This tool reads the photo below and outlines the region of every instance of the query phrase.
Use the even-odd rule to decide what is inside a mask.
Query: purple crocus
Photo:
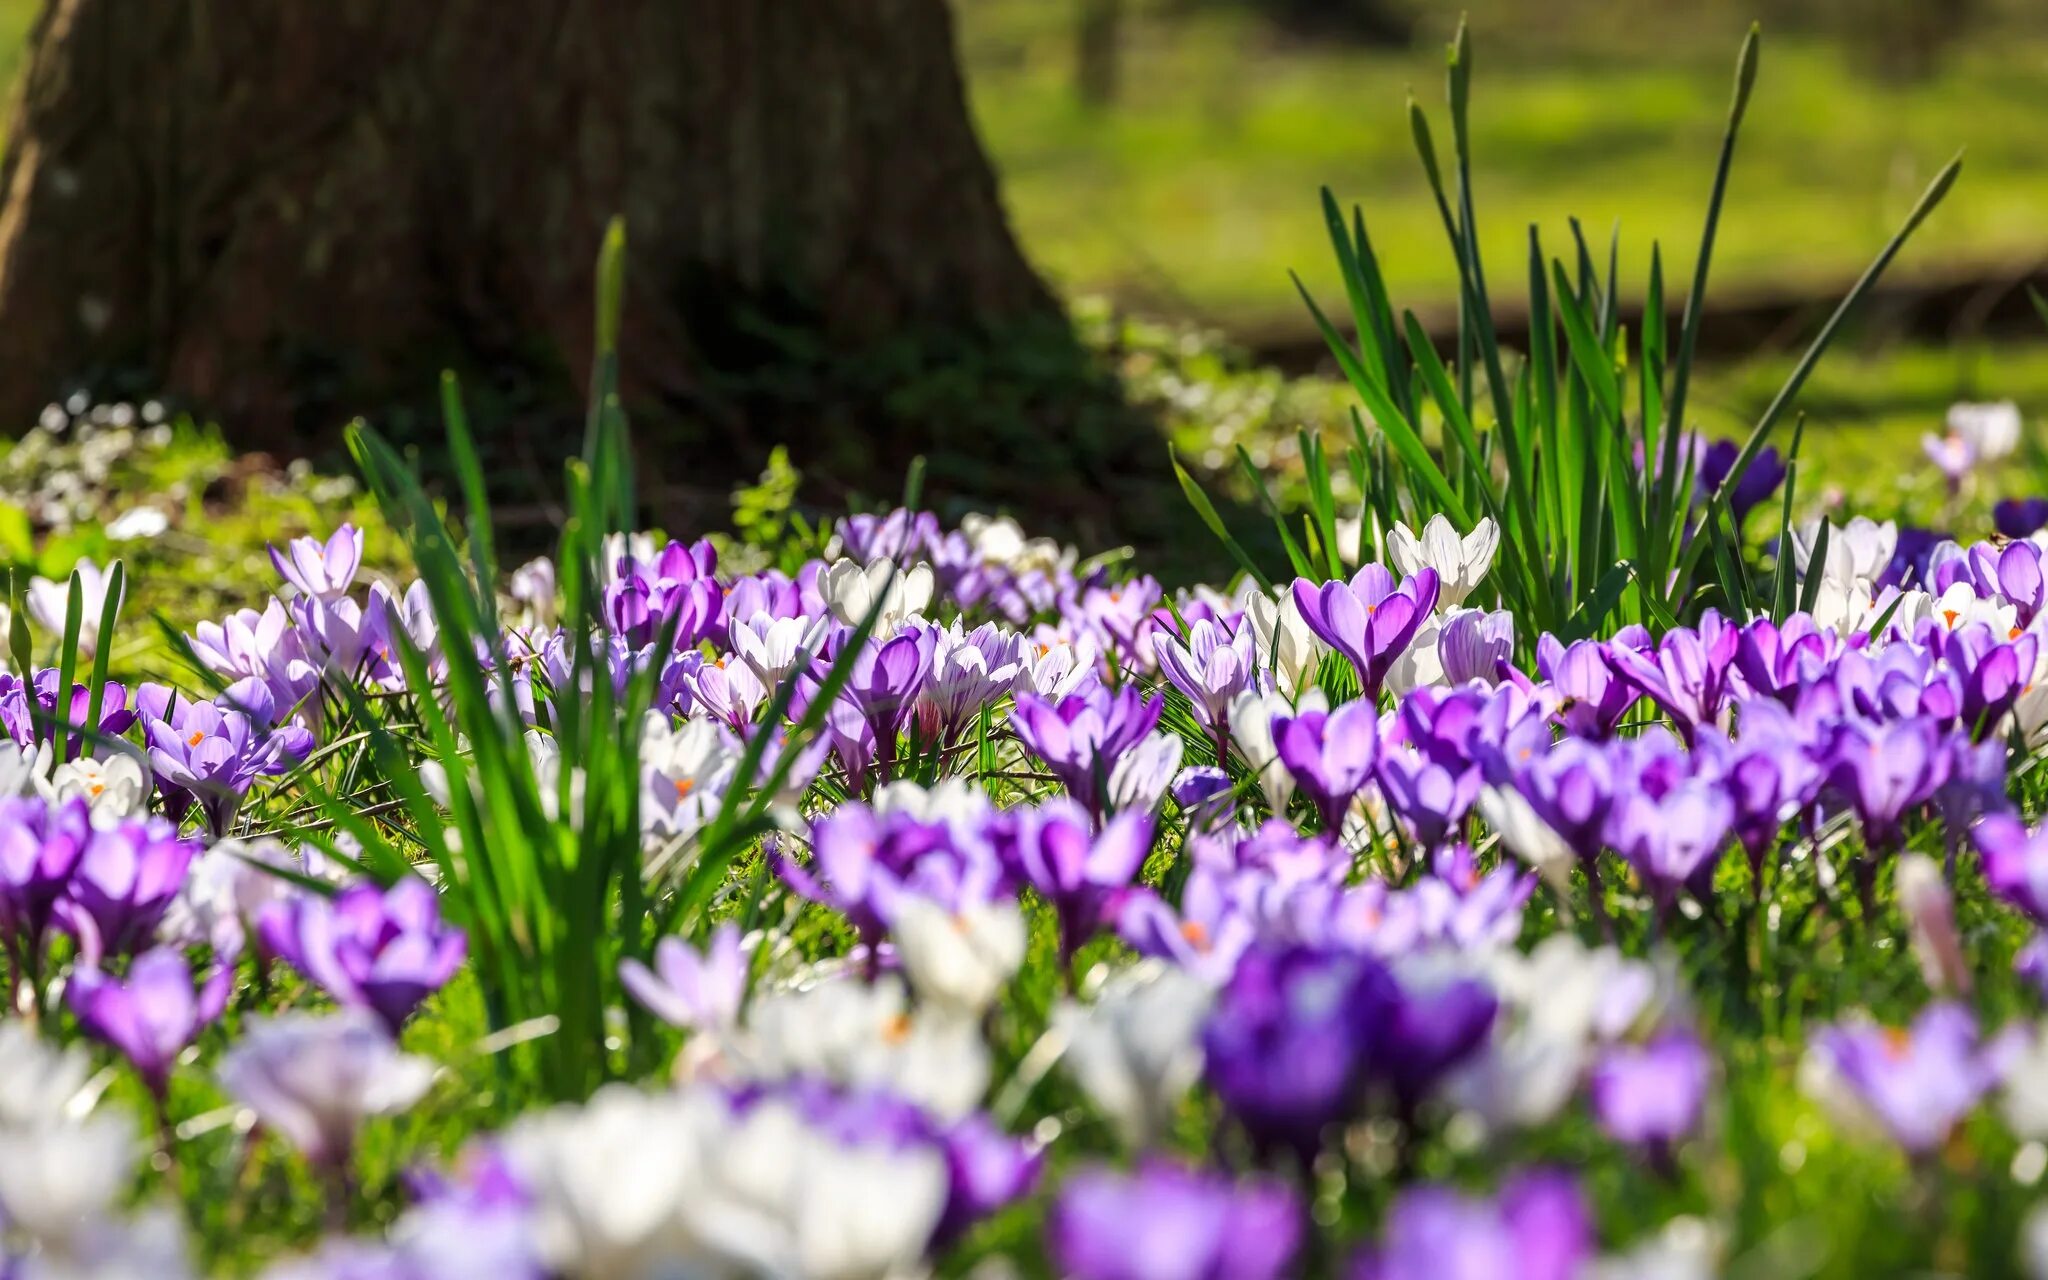
[[[1985,817],[1970,830],[1971,839],[1981,856],[1984,878],[1993,893],[2022,910],[2038,924],[2048,924],[2048,827],[2031,830],[2010,814],[1996,813]]]
[[[135,957],[124,979],[112,978],[94,967],[82,966],[69,977],[65,996],[85,1033],[115,1049],[129,1061],[149,1091],[160,1100],[167,1090],[170,1072],[179,1054],[196,1039],[202,1029],[220,1017],[231,990],[232,968],[216,967],[195,986],[195,978],[184,957],[176,949],[160,948]]]
[[[1741,449],[1735,441],[1722,439],[1709,443],[1699,455],[1695,486],[1701,497],[1708,497],[1726,487],[1730,514],[1738,528],[1749,512],[1775,492],[1786,477],[1788,468],[1775,448],[1767,447],[1756,454],[1741,474],[1729,481]]]
[[[1206,1078],[1223,1104],[1261,1151],[1290,1154],[1305,1167],[1321,1144],[1324,1130],[1360,1107],[1377,1045],[1401,992],[1380,963],[1363,955],[1310,948],[1257,946],[1244,953],[1220,994],[1203,1033]]]
[[[89,803],[81,797],[54,807],[37,798],[0,798],[0,938],[14,962],[33,964],[40,955],[56,910],[93,832]]]
[[[1169,632],[1161,631],[1154,635],[1154,650],[1162,676],[1189,699],[1196,719],[1217,738],[1220,763],[1228,753],[1228,709],[1238,694],[1255,686],[1258,672],[1251,627],[1241,621],[1233,628],[1220,621],[1204,619],[1191,623],[1185,644]]]
[[[2016,540],[2023,539],[2048,526],[2048,497],[2005,498],[1994,505],[1993,522],[1998,533],[2006,538]]]
[[[137,697],[152,766],[169,815],[179,819],[194,802],[199,802],[214,834],[223,834],[241,800],[259,776],[282,774],[313,748],[312,736],[303,727],[289,724],[273,727],[274,701],[269,686],[253,678],[237,682],[212,702],[193,702],[161,685],[143,685]]]
[[[1862,824],[1866,842],[1874,849],[1895,848],[1901,837],[1902,816],[1929,801],[1945,779],[1950,756],[1942,747],[1941,735],[1931,720],[1917,717],[1882,725],[1858,718],[1842,721],[1828,756],[1830,785],[1843,796]]]
[[[1435,608],[1440,584],[1436,570],[1424,568],[1397,585],[1390,571],[1375,562],[1362,566],[1348,583],[1338,579],[1318,586],[1306,579],[1297,579],[1292,588],[1295,604],[1307,626],[1325,643],[1351,660],[1357,671],[1366,702],[1376,703],[1388,672],[1404,654]]]
[[[80,959],[87,965],[100,965],[110,957],[135,953],[151,945],[162,920],[176,897],[199,850],[197,843],[180,839],[172,824],[160,818],[126,820],[89,833],[55,910],[55,922],[77,940]]]
[[[1679,627],[1666,634],[1653,655],[1624,646],[1610,647],[1609,656],[1619,672],[1643,690],[1669,714],[1688,743],[1699,729],[1717,722],[1727,694],[1728,674],[1741,640],[1741,631],[1709,608],[1696,629]]]
[[[1660,906],[1669,906],[1683,887],[1702,897],[1710,887],[1715,861],[1732,826],[1736,811],[1725,790],[1710,779],[1684,775],[1692,760],[1674,749],[1663,756],[1647,735],[1624,754],[1627,772],[1618,786],[1605,828],[1606,841],[1634,868]]]
[[[342,1005],[371,1010],[394,1037],[426,997],[447,984],[467,954],[465,934],[441,921],[438,894],[426,881],[409,875],[385,890],[366,882],[353,884],[331,898],[305,892],[266,907],[257,920],[259,937],[270,953],[286,960]]]
[[[843,695],[874,732],[879,763],[886,770],[894,761],[897,737],[909,721],[919,695],[931,674],[935,641],[932,629],[912,626],[887,641],[871,639],[854,658]]]
[[[1133,885],[1153,844],[1154,818],[1149,812],[1123,811],[1107,821],[1097,835],[1090,815],[1072,800],[1056,798],[1036,807],[1016,811],[1013,855],[1018,877],[1037,891],[1053,907],[1059,922],[1062,956],[1070,958],[1083,943],[1114,920],[1117,905]]]
[[[1276,756],[1317,809],[1326,832],[1338,832],[1352,800],[1371,778],[1379,751],[1379,717],[1375,703],[1362,699],[1341,705],[1335,712],[1308,710],[1293,716],[1275,716],[1272,727]]]
[[[739,925],[729,920],[715,928],[703,952],[680,937],[665,937],[655,946],[653,968],[630,956],[620,964],[620,979],[628,994],[655,1016],[677,1027],[705,1031],[721,1031],[736,1026],[748,983],[751,946],[743,942]]]
[[[1591,1073],[1589,1088],[1593,1112],[1602,1129],[1616,1140],[1634,1146],[1662,1151],[1691,1134],[1698,1125],[1712,1074],[1713,1062],[1704,1045],[1689,1031],[1673,1030],[1662,1033],[1642,1045],[1616,1045],[1605,1050]]]
[[[1093,685],[1052,703],[1027,694],[1018,695],[1011,723],[1020,741],[1066,786],[1070,794],[1093,810],[1100,810],[1103,799],[1097,781],[1106,782],[1118,759],[1153,732],[1164,706],[1164,695],[1147,696],[1129,684],[1113,691],[1100,685]]]
[[[1077,1280],[1275,1280],[1297,1273],[1293,1264],[1304,1239],[1303,1207],[1288,1186],[1278,1181],[1232,1182],[1227,1176],[1194,1170],[1160,1160],[1146,1160],[1129,1174],[1100,1167],[1085,1168],[1069,1177],[1051,1206],[1046,1222],[1047,1248],[1061,1275]]]
[[[1861,1024],[1838,1025],[1821,1030],[1811,1049],[1828,1095],[1881,1126],[1909,1155],[1926,1156],[1937,1149],[1955,1126],[1998,1081],[1999,1045],[1982,1042],[1974,1016],[1960,1006],[1944,1003],[1928,1006],[1908,1029]]]
[[[1578,737],[1605,738],[1610,736],[1643,695],[1639,686],[1619,673],[1613,653],[1632,650],[1635,636],[1617,635],[1612,641],[1580,640],[1567,646],[1547,634],[1537,640],[1538,675],[1553,688],[1558,700],[1558,718],[1568,733]],[[1640,644],[1648,645],[1647,633],[1641,633]]]
[[[345,522],[324,542],[312,537],[294,538],[282,552],[275,545],[269,546],[269,555],[280,576],[303,596],[318,599],[332,599],[344,595],[353,582],[361,562],[364,544],[363,531]]]
[[[897,902],[928,862],[959,864],[953,830],[941,823],[925,822],[903,811],[879,813],[865,805],[848,802],[815,822],[811,829],[812,861],[808,868],[780,856],[776,862],[779,875],[797,894],[840,911],[871,948],[878,945],[892,923]]]
[[[1503,667],[1512,660],[1514,641],[1514,615],[1510,612],[1472,609],[1459,612],[1444,621],[1439,632],[1438,651],[1446,680],[1454,686],[1479,681],[1490,685],[1500,682]]]
[[[1564,1172],[1532,1170],[1509,1179],[1495,1199],[1477,1198],[1447,1186],[1427,1185],[1402,1192],[1389,1213],[1382,1242],[1356,1259],[1349,1272],[1350,1280],[1572,1280],[1591,1259],[1595,1245],[1590,1211],[1575,1182]]]
[[[1423,964],[1401,970],[1375,1053],[1376,1073],[1392,1091],[1401,1116],[1410,1116],[1447,1073],[1466,1060],[1484,1044],[1497,1012],[1498,1000],[1484,983]]]
[[[1752,694],[1777,700],[1789,707],[1795,704],[1801,688],[1823,679],[1841,651],[1841,640],[1833,631],[1822,631],[1808,614],[1794,614],[1781,627],[1767,618],[1757,618],[1740,629],[1734,660],[1735,671]]]
[[[90,710],[90,689],[84,684],[74,682],[61,710],[57,688],[61,673],[55,668],[43,668],[26,681],[11,672],[0,672],[0,727],[8,737],[27,748],[54,742],[59,730],[84,725]],[[119,737],[137,718],[129,705],[127,688],[114,680],[103,684],[100,721],[94,728],[101,737]],[[75,759],[86,742],[85,735],[68,732],[63,760]]]

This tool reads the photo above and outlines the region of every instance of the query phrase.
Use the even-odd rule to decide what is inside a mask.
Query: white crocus
[[[1028,938],[1023,916],[1015,902],[1003,900],[972,904],[953,911],[924,897],[907,896],[898,907],[892,933],[903,971],[917,996],[928,1006],[979,1019],[1019,969],[1026,951]]]
[[[643,728],[641,748],[642,786],[641,818],[643,834],[650,847],[689,838],[716,814],[737,770],[742,752],[723,726],[705,717],[688,721],[679,728],[672,727],[666,715],[650,712]]]
[[[898,779],[875,789],[871,806],[877,814],[904,813],[926,824],[946,823],[970,829],[985,821],[991,810],[988,794],[965,778],[950,777],[939,780],[928,787],[910,779]]]
[[[703,1184],[679,1206],[686,1224],[721,1266],[704,1268],[706,1274],[790,1277],[794,1280],[883,1280],[914,1275],[944,1208],[949,1182],[943,1155],[930,1147],[890,1150],[886,1145],[843,1145],[810,1125],[785,1101],[768,1101],[731,1118],[707,1154]],[[686,1267],[660,1274],[698,1274]]]
[[[699,1253],[681,1212],[703,1186],[705,1158],[723,1121],[719,1106],[707,1097],[649,1094],[620,1083],[602,1088],[584,1105],[559,1107],[519,1118],[502,1135],[499,1148],[531,1198],[531,1218],[538,1250],[554,1272],[597,1280],[637,1280]]]
[[[973,1109],[986,1091],[990,1071],[989,1054],[974,1021],[936,1009],[911,1010],[902,981],[888,977],[873,983],[842,977],[804,990],[771,991],[755,995],[728,1059],[742,1077],[770,1081],[816,1078],[842,1085],[886,1088],[945,1119],[957,1119]]]
[[[1021,664],[1012,686],[1015,693],[1031,695],[1050,702],[1055,702],[1075,692],[1088,681],[1096,677],[1100,654],[1094,642],[1084,638],[1075,642],[1041,634],[1039,641],[1023,645]]]
[[[137,1150],[132,1123],[115,1113],[93,1115],[71,1123],[46,1124],[0,1130],[0,1220],[42,1243],[55,1244],[79,1237],[105,1218],[133,1175]]]
[[[1325,649],[1302,618],[1291,591],[1283,591],[1277,601],[1259,589],[1255,583],[1246,582],[1235,601],[1251,627],[1258,671],[1270,674],[1276,687],[1292,696],[1313,684]]]
[[[78,1046],[61,1049],[44,1042],[22,1022],[0,1022],[0,1083],[0,1130],[28,1128],[58,1123],[90,1110],[90,1099],[85,1087],[92,1068],[89,1056]]]
[[[1107,799],[1112,808],[1119,812],[1127,811],[1148,812],[1157,810],[1181,763],[1185,748],[1182,738],[1163,730],[1156,730],[1118,759],[1107,780]]]
[[[1896,551],[1898,527],[1895,521],[1875,522],[1866,517],[1856,516],[1845,526],[1828,525],[1828,540],[1822,572],[1828,580],[1846,587],[1853,583],[1873,583],[1890,565]],[[1816,519],[1793,531],[1793,548],[1796,564],[1802,577],[1811,571],[1811,561],[1823,522]]]
[[[1185,970],[1147,960],[1113,975],[1091,1004],[1063,1001],[1054,1011],[1052,1027],[1065,1041],[1063,1066],[1102,1115],[1117,1129],[1128,1146],[1145,1147],[1161,1138],[1170,1125],[1177,1106],[1200,1075],[1203,1059],[1199,1035],[1214,998],[1209,986]]]
[[[1503,846],[1538,872],[1548,884],[1560,892],[1568,891],[1576,856],[1564,839],[1538,815],[1523,795],[1512,787],[1486,785],[1480,791],[1475,804],[1482,818],[1498,835]]]
[[[1945,423],[1948,436],[1964,441],[1980,465],[2009,456],[2017,450],[2021,436],[2022,422],[2018,407],[2011,400],[1992,403],[1957,403],[1948,410]]]
[[[374,1015],[354,1009],[330,1014],[290,1013],[251,1021],[241,1039],[223,1055],[217,1074],[223,1089],[273,1132],[283,1136],[317,1165],[345,1159],[358,1127],[365,1118],[397,1114],[410,1108],[428,1090],[436,1069],[431,1061],[401,1052]]]
[[[50,744],[46,742],[31,747],[8,740],[0,740],[0,797],[38,795],[47,788],[52,772],[52,750]]]
[[[1426,567],[1435,570],[1440,582],[1436,608],[1441,612],[1461,605],[1488,573],[1499,545],[1499,527],[1491,517],[1481,517],[1471,532],[1461,538],[1448,520],[1440,513],[1429,518],[1419,536],[1404,523],[1397,522],[1388,534],[1388,556],[1402,576],[1411,576]]]
[[[1906,853],[1899,856],[1894,873],[1895,896],[1908,925],[1909,938],[1929,988],[1937,993],[1968,994],[1972,985],[1969,965],[1964,957],[1956,923],[1953,900],[1946,883],[1941,866],[1924,854]]]
[[[824,618],[778,618],[764,612],[731,628],[732,646],[737,655],[765,686],[772,689],[793,672],[806,667],[822,642],[827,624]]]
[[[905,621],[921,615],[932,600],[934,581],[930,566],[921,563],[904,571],[888,559],[877,559],[864,566],[849,558],[838,559],[820,577],[819,588],[833,616],[846,625],[859,625],[880,602],[875,635],[892,636]]]
[[[1408,647],[1389,669],[1385,681],[1385,687],[1398,698],[1402,698],[1420,688],[1445,686],[1447,681],[1441,657],[1440,646],[1442,626],[1449,614],[1438,612],[1424,621]]]
[[[1232,740],[1240,754],[1256,770],[1260,786],[1274,815],[1284,815],[1296,788],[1294,777],[1279,758],[1272,732],[1272,722],[1276,716],[1296,714],[1297,708],[1278,692],[1261,693],[1247,688],[1234,700],[1229,711],[1229,723]],[[1318,689],[1303,698],[1301,710],[1317,709],[1323,698]]]
[[[72,568],[81,585],[79,647],[83,653],[95,651],[99,627],[111,583],[107,572],[88,559],[80,558]],[[31,578],[25,594],[25,604],[31,619],[48,633],[60,639],[65,634],[69,611],[70,577],[57,581],[38,576]]]
[[[1973,623],[1982,623],[1989,627],[1995,637],[2004,637],[2011,633],[2017,622],[2017,608],[1999,596],[1979,597],[1968,582],[1956,581],[1933,600],[1929,614],[1945,629],[1951,631]]]
[[[87,803],[97,826],[144,814],[148,808],[152,785],[149,771],[138,755],[113,749],[103,757],[85,757],[57,766],[50,777],[50,792],[58,801],[82,797]]]
[[[2013,709],[2013,721],[2026,744],[2033,749],[2048,744],[2048,614],[2038,615],[2029,629],[2037,639],[2037,656],[2033,670],[2029,673]]]

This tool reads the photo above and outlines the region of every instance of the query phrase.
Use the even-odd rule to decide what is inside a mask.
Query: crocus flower
[[[1300,947],[1256,947],[1242,955],[1204,1028],[1205,1076],[1227,1110],[1262,1150],[1291,1154],[1305,1165],[1320,1145],[1324,1130],[1359,1107],[1374,1053],[1400,992],[1381,964],[1362,955]]]
[[[150,759],[167,811],[176,819],[198,801],[215,835],[223,834],[241,800],[258,777],[284,773],[314,746],[310,733],[298,725],[273,726],[274,702],[268,686],[252,678],[233,685],[213,702],[193,702],[159,685],[144,685],[137,697]]]
[[[1631,782],[1618,791],[1605,828],[1607,842],[1631,864],[1660,904],[1669,904],[1682,886],[1699,891],[1710,887],[1713,865],[1734,821],[1734,808],[1725,791],[1712,780],[1688,777],[1661,791],[1639,769]]]
[[[1160,632],[1154,636],[1154,647],[1161,674],[1189,700],[1197,720],[1217,736],[1220,752],[1227,751],[1229,707],[1236,696],[1257,683],[1252,629],[1240,622],[1234,629],[1206,619],[1191,623],[1185,644],[1170,633]]]
[[[1359,699],[1328,713],[1318,710],[1274,717],[1272,729],[1276,755],[1300,788],[1315,804],[1326,831],[1338,832],[1352,800],[1371,778],[1378,753],[1379,728],[1377,707],[1371,700]]]
[[[930,677],[935,645],[934,630],[910,627],[888,640],[870,639],[853,660],[842,697],[855,708],[874,733],[879,755],[885,766],[894,759],[897,736],[909,722],[918,696]]]
[[[1975,1020],[1967,1010],[1954,1004],[1934,1004],[1925,1009],[1909,1028],[1891,1028],[1853,1022],[1826,1028],[1817,1035],[1810,1052],[1809,1081],[1824,1100],[1860,1119],[1874,1121],[1912,1156],[1931,1154],[1999,1079],[1997,1046],[1981,1042]]]
[[[1248,580],[1235,600],[1254,639],[1254,662],[1262,682],[1291,696],[1314,684],[1324,649],[1304,620],[1291,591],[1281,592],[1277,601]]]
[[[1388,532],[1388,556],[1399,573],[1411,577],[1428,568],[1438,576],[1440,588],[1435,608],[1443,611],[1461,606],[1487,575],[1498,547],[1500,535],[1498,524],[1490,517],[1481,517],[1470,534],[1461,537],[1443,514],[1435,514],[1426,522],[1420,536],[1398,520]]]
[[[1047,1247],[1061,1274],[1076,1280],[1277,1280],[1291,1274],[1304,1237],[1303,1207],[1284,1183],[1260,1181],[1237,1184],[1225,1177],[1154,1160],[1127,1174],[1102,1168],[1084,1169],[1069,1177],[1046,1215]]]
[[[311,893],[298,894],[264,909],[257,922],[259,937],[272,954],[286,960],[341,1004],[371,1010],[394,1037],[427,996],[447,984],[466,955],[466,938],[459,929],[442,924],[437,891],[424,880],[408,875],[385,890],[372,883],[355,883],[330,899]]]
[[[702,952],[680,937],[664,937],[655,947],[653,969],[631,956],[621,963],[620,978],[629,995],[656,1016],[673,1025],[694,1030],[725,1031],[736,1025],[746,990],[752,946],[744,942],[738,925],[730,920],[716,927]]]
[[[826,567],[819,580],[819,589],[832,616],[846,626],[858,626],[873,611],[877,618],[873,634],[881,639],[891,638],[906,621],[921,615],[931,602],[934,580],[929,566],[920,564],[903,571],[889,559],[879,558],[863,562],[844,558]]]
[[[219,1063],[218,1079],[229,1096],[251,1109],[267,1128],[285,1138],[316,1166],[331,1170],[345,1169],[361,1122],[368,1118],[399,1113],[411,1107],[427,1091],[436,1070],[430,1061],[399,1052],[382,1024],[367,1011],[352,1009],[330,1014],[292,1013],[253,1020]]]
[[[324,543],[313,537],[294,538],[282,552],[273,544],[269,549],[269,555],[280,576],[303,596],[320,599],[332,599],[344,595],[352,584],[360,566],[364,543],[364,533],[351,524],[344,523]]]
[[[1897,845],[1903,815],[1930,800],[1944,779],[1949,757],[1941,748],[1940,736],[1932,721],[1921,717],[1885,724],[1874,724],[1862,719],[1844,720],[1829,756],[1831,784],[1846,800],[1862,824],[1867,843],[1877,850]]]
[[[128,954],[147,948],[181,888],[199,845],[180,839],[170,823],[160,818],[127,821],[93,831],[82,849],[55,913],[57,922],[77,939],[80,956],[86,964],[99,964],[109,957]]]
[[[1425,567],[1396,586],[1393,576],[1380,564],[1366,564],[1347,582],[1339,580],[1317,586],[1306,579],[1297,579],[1292,589],[1293,599],[1305,623],[1318,638],[1353,661],[1367,702],[1376,702],[1389,671],[1408,648],[1434,609],[1440,589],[1437,571]]]
[[[1096,932],[1111,922],[1115,905],[1135,881],[1153,842],[1154,819],[1151,813],[1127,810],[1108,820],[1097,835],[1087,812],[1073,801],[1054,799],[1034,808],[1018,811],[1013,857],[1019,876],[1052,905],[1059,920],[1062,954],[1069,957]]]
[[[1180,1101],[1199,1078],[1202,1062],[1199,1034],[1214,997],[1210,982],[1154,961],[1114,971],[1089,1005],[1064,1001],[1054,1010],[1053,1023],[1069,1043],[1061,1064],[1097,1109],[1115,1127],[1128,1146],[1141,1149],[1169,1130]]]
[[[864,805],[848,803],[816,821],[811,828],[812,861],[808,869],[786,858],[777,858],[777,871],[796,893],[842,912],[870,946],[878,945],[893,919],[895,905],[914,878],[944,873],[925,864],[960,865],[953,831],[943,823],[927,822],[905,812],[878,813]]]
[[[90,710],[90,692],[86,684],[74,682],[62,708],[57,687],[61,672],[53,668],[43,668],[26,681],[11,672],[0,671],[0,725],[8,737],[24,747],[52,743],[59,732],[70,726],[84,725]],[[127,689],[117,681],[108,681],[103,685],[100,722],[92,727],[103,738],[119,737],[135,722],[136,714],[129,706]],[[74,758],[84,745],[84,735],[68,732],[64,760]]]
[[[1999,534],[2009,539],[2024,539],[2048,526],[2048,497],[2004,498],[1993,507],[1993,524]]]
[[[1492,989],[1450,965],[1427,960],[1408,963],[1398,971],[1394,998],[1389,1005],[1375,1052],[1375,1072],[1391,1089],[1403,1115],[1411,1115],[1447,1073],[1469,1058],[1485,1042],[1499,1006]]]
[[[1663,1148],[1684,1139],[1697,1127],[1711,1077],[1712,1061],[1705,1047],[1689,1032],[1676,1030],[1663,1033],[1641,1046],[1619,1045],[1606,1049],[1590,1075],[1590,1096],[1593,1112],[1604,1131],[1620,1142],[1642,1147]]]
[[[1996,813],[1985,817],[1971,828],[1970,836],[1981,856],[1985,881],[1995,894],[2022,910],[2037,923],[2048,924],[2048,827],[2031,830],[2010,814]]]
[[[929,716],[938,732],[951,741],[977,719],[982,710],[1011,690],[1023,666],[1023,638],[989,623],[966,633],[957,619],[950,627],[935,630],[931,675],[921,695],[920,714]]]
[[[1758,452],[1740,476],[1729,482],[1734,465],[1740,454],[1740,446],[1733,440],[1717,440],[1708,445],[1701,454],[1694,487],[1702,498],[1727,487],[1729,512],[1738,528],[1749,512],[1775,492],[1786,477],[1788,469],[1775,447],[1767,447]]]
[[[1581,640],[1566,646],[1547,634],[1539,638],[1536,651],[1539,676],[1553,687],[1559,701],[1558,718],[1568,732],[1579,737],[1600,738],[1611,736],[1642,695],[1641,687],[1621,674],[1612,653],[1632,647],[1619,634],[1613,641]]]
[[[1480,1199],[1449,1187],[1430,1185],[1403,1191],[1390,1211],[1382,1243],[1357,1258],[1349,1273],[1351,1280],[1573,1280],[1593,1257],[1594,1241],[1590,1211],[1572,1178],[1560,1172],[1532,1171],[1511,1178],[1495,1200]]]
[[[1092,809],[1100,807],[1097,778],[1106,779],[1120,757],[1152,733],[1165,704],[1162,694],[1149,697],[1129,684],[1113,692],[1099,685],[1050,703],[1028,694],[1019,696],[1010,722],[1018,737],[1068,789],[1069,793]]]
[[[195,987],[195,977],[181,954],[171,949],[156,949],[136,957],[123,979],[112,978],[92,967],[79,967],[67,982],[66,998],[85,1033],[117,1050],[126,1057],[150,1091],[161,1099],[178,1055],[195,1040],[202,1029],[220,1017],[231,989],[232,969],[218,966]]]
[[[79,646],[81,653],[92,654],[97,646],[99,628],[110,586],[109,573],[89,559],[81,558],[72,567],[81,587]],[[24,595],[24,603],[29,615],[46,633],[61,639],[68,625],[70,586],[69,576],[61,582],[35,575],[31,578]]]
[[[1923,438],[1923,449],[1954,488],[1981,462],[1995,461],[2014,452],[2020,438],[2021,422],[2017,408],[2010,401],[1990,404],[1957,403],[1948,410],[1945,432],[1941,435],[1926,434]]]
[[[1444,620],[1439,634],[1438,653],[1446,681],[1454,686],[1478,681],[1491,685],[1499,682],[1501,668],[1512,659],[1514,640],[1514,618],[1512,612],[1471,609],[1455,612]]]
[[[82,799],[52,807],[37,797],[0,799],[0,936],[17,959],[39,956],[59,904],[94,833],[89,807]]]
[[[1610,648],[1609,655],[1616,668],[1668,712],[1688,742],[1697,730],[1717,722],[1726,696],[1729,671],[1741,640],[1741,630],[1727,623],[1716,610],[1708,609],[1696,629],[1679,627],[1666,634],[1653,656],[1624,646]]]

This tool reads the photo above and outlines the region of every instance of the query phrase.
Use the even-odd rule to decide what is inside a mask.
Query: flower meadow
[[[1232,579],[1169,591],[1125,554],[1088,556],[999,516],[938,517],[914,473],[894,510],[760,522],[737,541],[641,532],[615,371],[623,238],[600,260],[593,407],[557,551],[505,569],[460,391],[444,387],[455,492],[438,503],[373,430],[349,438],[379,516],[270,545],[265,583],[223,616],[160,624],[147,664],[122,564],[11,581],[0,735],[0,1277],[531,1278],[1069,1276],[1087,1280],[2048,1274],[2048,782],[2048,500],[1999,492],[2024,434],[2011,405],[1960,405],[1926,444],[1956,520],[1944,531],[1802,506],[1798,425],[1774,435],[1839,314],[1747,441],[1707,441],[1683,425],[1696,307],[1675,334],[1621,331],[1612,268],[1532,257],[1539,335],[1520,356],[1494,342],[1463,178],[1443,208],[1470,304],[1455,366],[1390,309],[1362,218],[1329,220],[1358,325],[1332,349],[1363,407],[1347,451],[1304,433],[1299,520],[1272,498],[1277,553],[1247,549],[1183,472]],[[1704,285],[1728,158],[1756,62],[1746,46],[1695,287]],[[1471,53],[1451,59],[1457,174]]]

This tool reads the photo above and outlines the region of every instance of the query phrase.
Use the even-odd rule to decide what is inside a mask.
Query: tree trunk
[[[629,397],[697,414],[716,411],[711,383],[735,352],[758,351],[763,325],[792,327],[825,352],[855,351],[908,331],[945,331],[1056,315],[1056,305],[1017,250],[967,113],[944,0],[51,0],[36,28],[0,184],[0,421],[22,423],[69,384],[126,370],[215,413],[250,442],[291,447],[353,413],[430,393],[436,369],[515,369],[562,381],[581,379],[590,359],[591,265],[606,220],[623,213],[629,230],[628,308],[622,362]]]

